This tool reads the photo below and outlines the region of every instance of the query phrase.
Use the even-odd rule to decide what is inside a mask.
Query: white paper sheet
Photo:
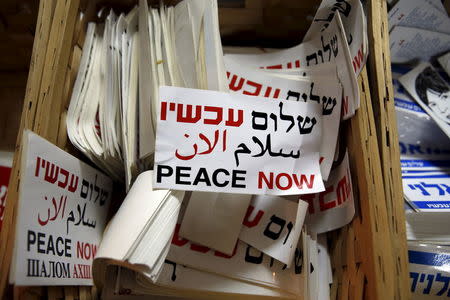
[[[236,246],[235,252],[230,256],[210,250],[209,248],[193,244],[179,236],[176,229],[167,259],[174,262],[196,269],[244,281],[249,283],[260,284],[264,286],[281,289],[291,293],[298,294],[302,292],[301,288],[302,272],[301,274],[302,258],[299,251],[295,259],[295,266],[286,269],[284,265],[277,261],[272,259],[258,250],[239,241]]]
[[[290,266],[295,255],[296,245],[298,244],[307,208],[307,203],[303,201],[297,202],[274,196],[257,195],[259,196],[254,196],[248,209],[245,217],[239,239],[281,262]]]
[[[154,151],[154,138],[155,129],[152,122],[152,86],[154,87],[156,83],[154,76],[151,76],[152,70],[151,66],[152,60],[150,47],[151,47],[150,31],[149,15],[147,1],[143,0],[139,0],[139,45],[140,49],[139,54],[139,130],[139,157],[142,158],[152,155]]]
[[[340,123],[342,100],[342,88],[337,78],[336,69],[329,71],[329,77],[318,77],[320,76],[303,77],[302,80],[276,77],[267,72],[241,67],[234,63],[227,63],[227,70],[230,92],[247,95],[264,97],[271,101],[275,98],[306,102],[312,102],[321,103],[322,107],[323,122],[323,126],[320,150],[320,167],[323,180],[327,181],[331,168],[336,148]],[[291,71],[298,70],[296,73],[290,72],[291,76],[298,73],[302,69],[290,69]],[[305,72],[314,73],[314,71],[310,72],[306,68]],[[330,67],[324,64],[317,67],[325,66]],[[310,68],[312,71],[316,68]]]
[[[119,295],[123,291],[130,291],[133,298],[139,295],[144,295],[148,300],[148,294],[152,294],[152,299],[159,299],[157,295],[165,295],[175,300],[174,296],[181,296],[185,297],[200,298],[216,295],[211,293],[225,293],[229,296],[242,297],[256,295],[271,297],[295,298],[295,295],[286,292],[279,289],[274,289],[252,284],[211,273],[204,272],[169,261],[165,261],[162,273],[158,280],[157,286],[150,286],[147,278],[143,275],[136,274],[129,270],[121,269],[117,290]],[[127,296],[124,292],[121,297]]]
[[[106,218],[112,195],[112,181],[106,176],[40,137],[30,131],[25,131],[24,136],[24,146],[18,208],[18,217],[16,227],[16,240],[12,276],[11,280],[17,285],[92,285],[91,263],[95,255],[105,226]]]
[[[354,115],[354,113],[359,103],[359,92],[355,74],[353,71],[352,61],[341,20],[338,13],[332,20],[326,30],[313,39],[291,48],[263,54],[227,54],[224,58],[226,67],[228,62],[232,62],[257,69],[259,68],[274,69],[289,69],[302,67],[306,65],[312,67],[318,64],[332,62],[339,66],[338,71],[338,76],[343,86],[343,118],[347,119]]]
[[[320,134],[322,130],[322,106],[312,103],[286,101],[282,102],[285,121],[274,113],[278,111],[280,103],[267,101],[254,97],[209,91],[169,87],[162,87],[160,91],[161,99],[161,111],[158,122],[157,143],[154,169],[156,173],[154,187],[159,188],[253,194],[304,194],[323,190],[323,184],[320,173],[319,160]]]
[[[317,236],[318,260],[318,275],[319,281],[318,296],[317,300],[330,300],[330,285],[332,282],[332,270],[330,256],[328,250],[327,238],[326,234],[321,234]]]
[[[310,231],[318,234],[339,228],[349,223],[352,219],[355,213],[354,204],[354,198],[348,158],[348,153],[346,153],[344,158],[339,166],[331,172],[329,179],[325,184],[326,190],[318,194],[310,195],[302,195],[300,199],[309,203],[308,212],[305,219],[305,223]]]
[[[405,63],[417,59],[417,60],[428,61],[434,56],[450,50],[450,35],[431,31],[414,28],[400,26],[396,26],[390,33],[390,41],[391,63]]]
[[[353,70],[358,76],[365,64],[367,58],[368,50],[366,20],[363,8],[360,0],[323,0],[314,17],[314,20],[304,38],[304,42],[313,38],[328,27],[332,19],[335,12],[339,12],[340,14],[345,31],[352,59]]]
[[[450,34],[450,20],[442,4],[440,9],[436,8],[436,3],[432,4],[440,1],[408,0],[400,0],[389,12],[388,16],[389,26],[389,32],[396,26],[401,26],[417,28],[442,33]]]
[[[406,173],[402,174],[403,189],[405,198],[409,201],[416,210],[421,211],[450,212],[450,175],[445,172],[413,172],[411,173]]]
[[[180,235],[192,241],[219,251],[229,255],[231,255],[235,247],[242,225],[246,210],[251,200],[251,195],[202,192],[193,192],[186,210],[181,224]]]

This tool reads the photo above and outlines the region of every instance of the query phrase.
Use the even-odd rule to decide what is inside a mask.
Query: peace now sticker
[[[154,187],[186,190],[254,194],[264,194],[283,195],[316,193],[324,190],[320,169],[319,157],[322,129],[322,106],[316,103],[309,103],[282,101],[268,101],[263,98],[201,90],[171,87],[160,87],[160,102],[156,141]]]
[[[112,196],[112,180],[93,168],[44,139],[30,131],[25,131],[23,137],[22,167],[21,172],[14,253],[10,282],[19,285],[93,285],[91,265],[101,239],[106,223],[107,214]]]

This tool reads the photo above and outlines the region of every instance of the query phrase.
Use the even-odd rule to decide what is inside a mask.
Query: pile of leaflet
[[[329,299],[332,276],[326,233],[345,226],[353,219],[355,208],[348,155],[345,142],[339,140],[340,124],[353,116],[360,105],[357,77],[365,65],[368,49],[365,15],[360,0],[337,1],[323,0],[303,41],[295,47],[279,50],[222,48],[219,30],[218,6],[215,0],[184,0],[173,6],[149,7],[146,0],[140,0],[137,7],[118,15],[112,10],[101,10],[98,16],[106,21],[89,24],[78,74],[73,90],[67,117],[68,136],[75,147],[107,174],[124,185],[128,193],[120,208],[107,226],[93,264],[93,277],[104,299],[138,299],[146,295],[195,298],[257,296],[299,299]]]
[[[412,299],[437,299],[441,297],[448,297],[447,284],[441,284],[450,281],[450,248],[438,245],[448,245],[450,241],[450,102],[449,68],[450,64],[450,20],[441,1],[412,1],[400,0],[391,9],[389,13],[390,42],[392,62],[392,70],[400,147],[403,188],[405,201],[407,237],[409,241],[409,253]]]

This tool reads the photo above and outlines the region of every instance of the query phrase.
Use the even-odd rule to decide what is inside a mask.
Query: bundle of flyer
[[[450,19],[441,1],[433,1],[399,0],[391,9],[389,13],[390,42],[392,62],[397,64],[392,65],[394,92],[400,145],[403,188],[405,201],[406,231],[408,241],[412,299],[438,299],[448,297],[448,283],[450,279],[450,248],[446,247],[450,239],[450,213],[450,106],[448,100],[450,93],[449,75],[450,71]]]
[[[432,242],[449,242],[450,236],[446,229],[450,225],[448,215],[450,208],[450,139],[450,108],[448,100],[450,93],[448,66],[450,46],[450,19],[440,1],[409,1],[401,0],[390,9],[389,16],[392,62],[399,63],[392,66],[395,98],[399,135],[404,196],[408,204],[406,212],[408,239]]]
[[[351,222],[355,212],[349,161],[345,141],[339,141],[340,124],[354,115],[360,105],[357,77],[365,65],[368,49],[365,15],[360,0],[337,1],[323,0],[303,41],[292,48],[265,50],[232,48],[222,49],[219,29],[218,6],[215,0],[184,0],[173,6],[149,7],[145,0],[140,0],[138,5],[126,13],[102,10],[98,14],[106,22],[89,24],[67,117],[67,131],[72,144],[116,182],[123,182],[127,195],[120,208],[107,226],[93,264],[93,279],[105,299],[138,298],[147,295],[198,298],[234,296],[240,295],[306,299],[329,299],[332,276],[326,234]]]

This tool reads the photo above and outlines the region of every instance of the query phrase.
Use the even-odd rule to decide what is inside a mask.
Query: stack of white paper
[[[293,267],[288,267],[243,242],[237,242],[233,254],[227,255],[204,246],[192,243],[179,235],[179,225],[173,226],[182,219],[187,201],[181,206],[182,194],[173,194],[168,191],[153,191],[146,185],[153,173],[149,171],[139,175],[118,213],[109,224],[93,265],[94,277],[98,286],[104,287],[105,293],[120,293],[124,289],[129,289],[135,294],[147,294],[171,296],[201,295],[205,296],[220,293],[242,294],[294,298],[305,294],[306,274],[303,266],[307,265],[307,256],[303,254],[308,241],[305,232],[302,239],[297,238],[294,246]],[[113,266],[119,267],[113,292],[106,286],[111,284],[110,273],[118,271]],[[122,230],[125,223],[128,231]],[[314,254],[318,249],[314,248]]]
[[[139,5],[126,14],[116,15],[111,9],[103,25],[89,23],[83,53],[68,112],[67,127],[69,138],[74,145],[100,167],[117,180],[125,180],[127,188],[138,174],[152,165],[154,151],[159,87],[165,85],[226,90],[226,81],[219,35],[217,5],[214,1],[202,0],[186,0],[173,7],[149,8],[146,1],[140,1]]]
[[[169,248],[173,230],[178,218],[178,214],[184,194],[182,191],[175,192],[164,190],[153,191],[151,186],[153,171],[148,171],[140,174],[130,190],[119,211],[110,222],[105,232],[93,266],[94,277],[98,284],[102,287],[108,265],[121,265],[141,272],[147,275],[149,279],[155,281],[159,275]],[[124,231],[124,226],[129,229]]]

